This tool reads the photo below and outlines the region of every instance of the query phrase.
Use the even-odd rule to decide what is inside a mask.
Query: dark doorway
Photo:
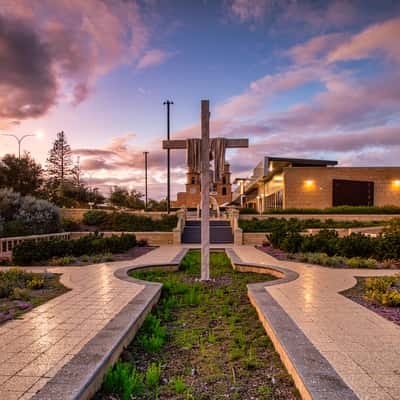
[[[333,206],[341,206],[345,205],[352,206],[373,206],[374,202],[374,183],[367,181],[339,180],[333,179]]]

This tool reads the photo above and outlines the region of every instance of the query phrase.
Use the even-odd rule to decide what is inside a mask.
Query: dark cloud
[[[52,66],[51,57],[48,46],[42,42],[34,30],[19,20],[11,19],[6,19],[0,15],[0,120],[21,119],[31,117],[37,117],[43,114],[56,102],[57,92],[57,81]]]

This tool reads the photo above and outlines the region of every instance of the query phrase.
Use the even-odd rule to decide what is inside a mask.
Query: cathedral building
[[[177,192],[177,200],[171,202],[171,206],[177,208],[185,206],[187,208],[197,208],[201,200],[201,178],[199,173],[195,173],[187,172],[186,177],[186,192]],[[230,203],[232,199],[231,178],[230,166],[229,163],[225,163],[224,172],[221,179],[217,182],[212,184],[214,186],[210,188],[210,195],[215,198],[220,206],[226,203]]]

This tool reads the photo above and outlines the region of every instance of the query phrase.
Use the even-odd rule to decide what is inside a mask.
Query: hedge
[[[119,253],[124,252],[136,246],[137,243],[135,235],[129,234],[123,234],[120,236],[113,235],[110,237],[103,237],[95,234],[91,234],[80,238],[76,240],[53,239],[51,240],[28,240],[20,243],[13,248],[12,260],[15,265],[30,265],[56,257],[72,256],[77,257],[87,254],[88,255],[110,253]]]
[[[318,228],[324,229],[331,228],[346,228],[363,227],[378,226],[384,223],[381,221],[370,221],[366,222],[352,221],[335,221],[331,219],[327,219],[326,221],[323,221],[316,219],[299,220],[293,217],[292,220],[298,221],[300,225],[301,229]],[[261,220],[256,218],[249,220],[239,220],[239,227],[243,229],[243,232],[269,232],[277,225],[286,219],[280,218],[271,217],[271,218]]]
[[[340,237],[336,231],[324,229],[315,235],[301,235],[302,228],[300,223],[293,219],[288,221],[283,221],[276,225],[272,228],[268,238],[273,247],[279,248],[290,253],[325,253],[329,256],[341,256],[349,258],[358,257],[369,258],[373,258],[380,261],[391,259],[400,259],[400,233],[388,231],[376,237],[370,237],[356,232],[344,237]]]
[[[276,209],[271,209],[263,214],[400,214],[400,207],[388,205],[388,206],[377,207],[371,206],[340,206],[327,208],[323,209],[311,208],[298,208]]]
[[[151,217],[119,212],[108,213],[104,211],[93,210],[86,212],[83,216],[83,223],[90,226],[95,226],[100,230],[132,232],[157,231],[172,231],[177,225],[177,217],[174,215],[165,215],[159,220],[153,220]]]

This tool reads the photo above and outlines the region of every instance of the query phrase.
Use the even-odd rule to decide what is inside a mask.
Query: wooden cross
[[[209,198],[210,176],[209,172],[210,164],[209,150],[210,148],[210,129],[209,125],[210,119],[209,104],[209,100],[202,100],[201,103],[201,208],[202,212],[201,217],[201,280],[210,280],[209,267],[209,254],[210,250],[209,229]],[[163,149],[186,149],[187,141],[185,140],[167,140],[163,141]],[[227,139],[225,148],[248,148],[248,139]]]

